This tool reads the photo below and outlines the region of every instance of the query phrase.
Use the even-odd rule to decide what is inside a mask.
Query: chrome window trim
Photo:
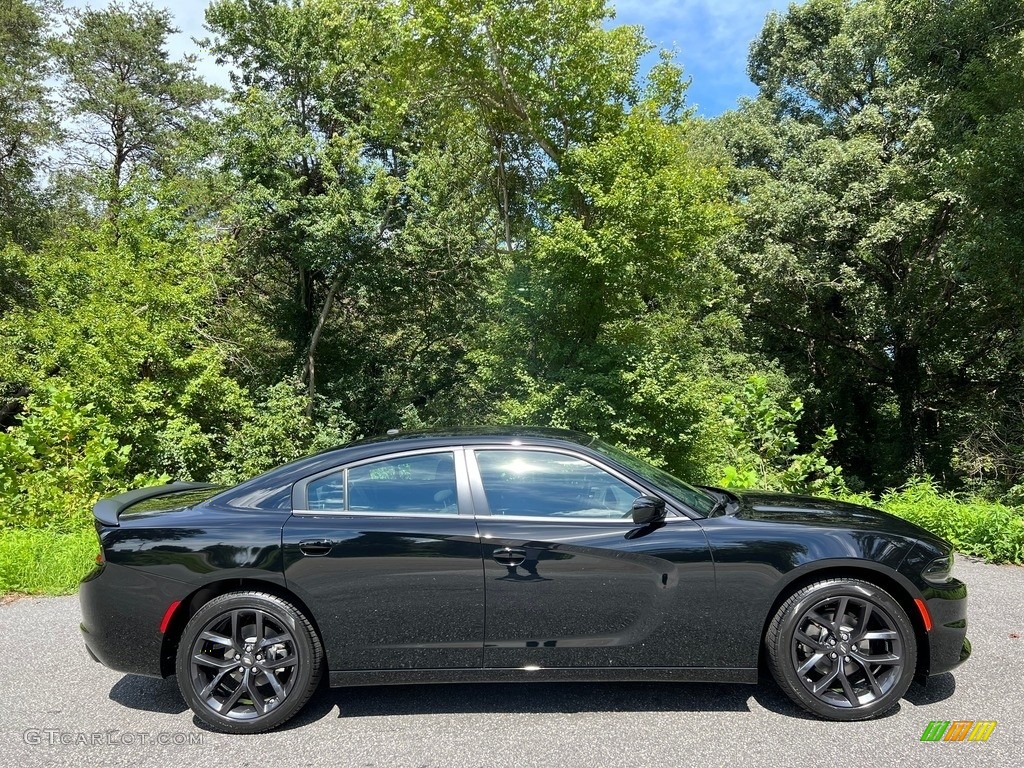
[[[562,525],[579,523],[621,525],[634,529],[636,525],[629,517],[611,518],[532,516],[493,515],[476,515],[476,520],[498,522],[506,521],[515,522],[539,522]],[[291,514],[302,516],[342,517],[359,518],[429,518],[442,520],[467,519],[470,515],[456,514],[385,512],[364,512],[294,509]],[[669,523],[694,523],[692,519],[682,515],[670,516],[660,522]]]
[[[336,465],[298,480],[292,486],[291,500],[292,514],[307,516],[378,517],[434,517],[442,519],[451,519],[461,517],[472,517],[472,506],[469,494],[469,483],[463,448],[459,446],[443,446],[410,450],[374,456]],[[327,510],[309,509],[306,492],[308,484],[323,477],[345,472],[345,503],[348,504],[348,470],[359,466],[421,455],[437,454],[446,453],[453,455],[455,473],[456,477],[457,509],[456,513],[414,512],[373,512],[342,510]]]
[[[587,517],[528,516],[522,515],[478,515],[476,519],[482,521],[501,522],[505,521],[516,522],[529,522],[533,523],[540,522],[565,525],[570,524],[584,523],[588,525],[597,524],[608,524],[623,525],[630,528],[636,528],[637,524],[629,517],[609,518]],[[669,523],[681,522],[694,523],[691,519],[682,515],[668,516],[660,522]]]
[[[325,510],[293,509],[291,514],[303,516],[343,517],[358,518],[372,517],[377,518],[428,518],[448,520],[461,519],[469,519],[470,515],[459,513],[454,514],[415,512],[356,512],[344,510]]]
[[[564,517],[536,515],[491,515],[475,454],[480,451],[527,451],[555,453],[569,456],[589,464],[610,475],[631,488],[639,495],[652,495],[665,501],[667,512],[665,522],[676,519],[691,520],[678,507],[674,499],[648,489],[610,466],[585,454],[556,446],[523,444],[519,445],[470,446],[465,448],[465,459],[470,471],[470,481],[473,493],[475,516],[479,519],[521,521],[551,521],[567,523],[578,522],[592,523],[596,522],[627,523],[632,527],[636,525],[630,517],[612,518]]]

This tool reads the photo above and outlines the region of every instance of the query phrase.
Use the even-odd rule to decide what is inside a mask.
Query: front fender
[[[724,516],[699,521],[708,539],[715,565],[716,590],[721,604],[726,607],[729,625],[728,640],[722,642],[715,662],[723,666],[752,667],[758,662],[765,624],[781,600],[816,574],[826,575],[842,572],[876,574],[887,582],[898,584],[912,599],[921,595],[920,590],[897,570],[915,545],[915,540],[897,534],[794,523],[760,521]]]

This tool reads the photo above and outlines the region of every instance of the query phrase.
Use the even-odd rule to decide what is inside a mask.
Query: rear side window
[[[345,470],[313,480],[307,486],[307,492],[308,508],[312,510],[342,511],[346,510],[345,497]]]
[[[306,486],[307,504],[309,510],[393,513],[458,514],[457,493],[454,454],[443,452],[400,457],[364,464],[315,479]]]

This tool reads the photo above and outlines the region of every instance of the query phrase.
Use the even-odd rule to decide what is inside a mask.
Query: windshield
[[[647,479],[685,505],[705,516],[711,512],[715,505],[715,499],[708,494],[686,483],[641,459],[618,448],[604,443],[596,439],[589,447],[605,455]]]

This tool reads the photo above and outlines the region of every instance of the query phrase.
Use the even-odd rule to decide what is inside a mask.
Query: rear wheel
[[[316,688],[322,675],[323,653],[319,638],[310,623],[296,607],[273,595],[256,592],[223,594],[202,606],[190,620],[179,643],[176,666],[179,688],[186,701],[199,718],[217,730],[234,733],[256,733],[279,726],[299,711]]]
[[[917,649],[913,628],[905,611],[893,597],[876,585],[857,579],[828,579],[802,588],[784,602],[769,625],[765,639],[770,670],[783,691],[796,703],[818,716],[833,720],[862,720],[881,714],[895,706],[911,684],[916,669]]]

